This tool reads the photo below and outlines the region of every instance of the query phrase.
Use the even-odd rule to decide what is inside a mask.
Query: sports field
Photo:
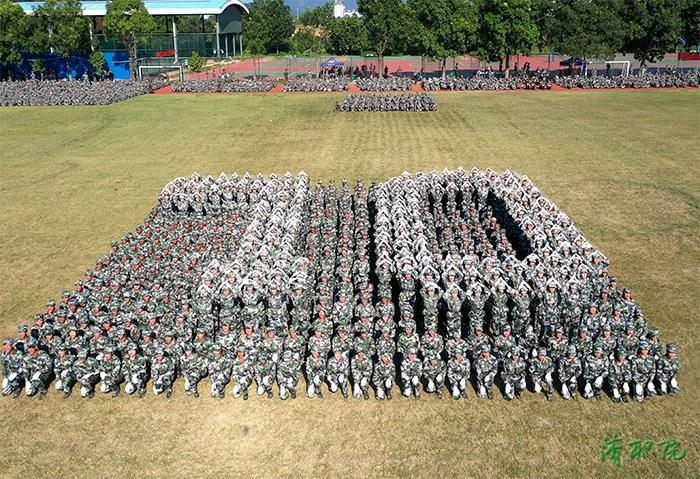
[[[326,395],[324,400],[269,401],[255,397],[248,401],[185,398],[180,380],[172,400],[150,394],[144,399],[99,395],[94,400],[62,399],[53,387],[45,401],[24,398],[0,400],[0,477],[170,477],[307,476],[516,477],[698,477],[700,469],[700,343],[697,330],[700,311],[700,91],[650,91],[441,93],[438,113],[339,114],[331,111],[340,94],[149,95],[106,107],[4,108],[0,113],[0,336],[14,335],[17,323],[29,323],[50,298],[57,298],[119,238],[146,217],[164,183],[179,175],[243,172],[280,173],[303,170],[315,178],[381,179],[408,171],[476,166],[524,173],[575,222],[591,242],[612,260],[611,272],[632,289],[650,321],[662,331],[662,339],[679,343],[681,394],[638,403],[614,405],[610,400],[569,402],[529,394],[510,404],[497,394],[495,400],[409,399],[401,397],[389,402],[362,401]],[[598,457],[603,437],[615,434],[627,441],[677,439],[688,454],[682,460],[665,462],[657,456],[632,461],[625,447],[620,468]]]

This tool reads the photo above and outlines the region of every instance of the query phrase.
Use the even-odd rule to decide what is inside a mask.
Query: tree
[[[552,3],[553,7],[551,14],[544,20],[543,33],[548,40],[549,45],[558,51],[575,58],[600,57],[610,57],[620,50],[624,37],[624,26],[620,16],[620,0],[598,0],[594,2],[575,0],[560,0]]]
[[[297,21],[301,25],[305,26],[321,28],[327,31],[331,29],[335,19],[333,15],[333,4],[329,2],[313,8],[307,9],[299,16]]]
[[[48,0],[34,9],[37,24],[32,30],[34,39],[33,44],[34,48],[43,50],[50,49],[57,55],[63,58],[66,64],[69,79],[72,79],[72,70],[69,58],[76,53],[83,52],[89,50],[89,19],[82,15],[82,8],[79,0]]]
[[[308,27],[298,29],[292,38],[292,52],[299,55],[310,54],[317,56],[324,53],[324,38],[322,33]]]
[[[192,52],[191,56],[188,62],[189,70],[194,73],[198,73],[202,71],[205,65],[205,61],[201,57],[198,52],[194,51],[196,52]]]
[[[682,25],[682,29],[681,33],[682,37],[685,42],[685,48],[697,47],[700,42],[700,0],[684,0],[683,7],[681,13]]]
[[[243,29],[246,34],[248,48],[255,55],[284,51],[289,49],[291,37],[294,32],[294,26],[290,8],[281,0],[255,0],[250,6],[250,14],[243,18]],[[255,45],[250,45],[252,40]]]
[[[32,71],[36,77],[38,77],[43,80],[47,70],[44,62],[42,58],[37,58],[32,61]]]
[[[416,25],[413,30],[416,35],[416,41],[423,55],[441,60],[442,77],[445,78],[447,58],[452,57],[464,52],[467,48],[473,44],[477,23],[477,12],[474,3],[469,0],[409,0],[409,6]]]
[[[633,54],[635,59],[640,60],[640,66],[644,67],[647,62],[653,62],[662,58],[666,53],[674,51],[683,26],[680,15],[683,2],[678,0],[623,0],[622,18],[625,23],[626,37],[622,47],[624,52]]]
[[[407,6],[400,0],[358,0],[358,9],[363,18],[363,22],[367,32],[369,43],[377,55],[379,62],[379,71],[383,73],[384,65],[384,55],[393,51],[398,50],[409,34],[409,29],[412,24]]]
[[[103,53],[101,50],[97,50],[92,52],[89,59],[93,70],[95,77],[100,78],[104,77],[105,70],[107,63]]]
[[[157,28],[157,24],[155,20],[148,12],[142,0],[111,0],[107,5],[106,14],[104,18],[104,29],[107,34],[116,36],[122,40],[127,48],[129,59],[130,78],[134,80],[138,44],[144,39],[150,37]]]
[[[506,71],[506,77],[510,66],[510,56],[516,54],[524,54],[529,53],[538,40],[539,36],[538,28],[533,20],[530,0],[480,0],[479,4],[480,22],[480,27],[478,31],[479,45],[478,49],[481,56],[490,60],[505,61]]]
[[[361,19],[357,17],[349,17],[336,19],[329,34],[328,41],[328,47],[333,53],[340,54],[361,54],[369,48],[368,43],[367,32]]]
[[[4,78],[4,72],[8,67],[21,65],[23,61],[22,53],[27,33],[28,23],[28,18],[21,7],[10,0],[0,0],[0,67],[4,67],[0,70],[0,79]]]

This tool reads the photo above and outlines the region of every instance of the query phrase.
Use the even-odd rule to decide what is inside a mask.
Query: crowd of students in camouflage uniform
[[[179,376],[186,395],[199,396],[199,382],[208,377],[211,397],[248,398],[250,387],[264,397],[296,398],[300,386],[310,399],[328,392],[361,398],[391,399],[394,391],[419,398],[423,392],[458,399],[476,395],[491,398],[496,385],[508,400],[519,398],[527,388],[552,400],[556,388],[564,399],[600,397],[604,390],[615,402],[677,392],[679,363],[675,343],[662,347],[659,331],[650,325],[630,292],[608,274],[608,260],[587,241],[569,218],[539,192],[529,179],[512,173],[459,170],[398,176],[380,184],[318,183],[312,186],[306,174],[263,177],[259,175],[178,178],[166,186],[145,222],[119,240],[58,302],[50,301],[31,327],[20,324],[17,336],[3,341],[3,395],[44,397],[51,383],[68,398],[77,386],[83,398],[93,397],[96,390],[116,396],[122,391],[143,397],[147,390],[170,397]]]
[[[273,80],[265,79],[261,79],[257,80],[232,77],[223,77],[219,78],[213,77],[204,79],[186,79],[173,85],[172,90],[178,93],[184,92],[189,93],[211,93],[215,92],[224,93],[257,92],[269,92],[276,84]]]
[[[370,94],[364,93],[362,94],[351,94],[346,97],[342,104],[336,101],[335,112],[378,112],[387,111],[420,112],[437,111],[438,105],[434,95],[423,93],[400,93]]]
[[[75,106],[86,105],[107,105],[152,92],[167,85],[168,81],[160,77],[141,80],[124,80],[114,81],[110,80],[96,81],[85,79],[66,81],[33,79],[24,81],[0,81],[0,106],[44,106],[67,105]]]

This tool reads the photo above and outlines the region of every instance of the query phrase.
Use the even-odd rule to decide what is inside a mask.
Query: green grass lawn
[[[30,322],[50,298],[56,298],[120,237],[145,218],[163,185],[178,175],[259,172],[267,174],[304,171],[315,178],[383,179],[400,172],[461,167],[510,169],[526,175],[573,220],[593,244],[612,260],[612,273],[633,290],[651,322],[661,328],[662,340],[675,340],[680,346],[682,394],[637,404],[615,405],[610,400],[566,402],[557,395],[553,403],[529,393],[519,402],[469,400],[458,402],[430,397],[417,401],[401,398],[388,402],[327,399],[285,402],[254,398],[247,402],[184,398],[180,381],[174,398],[97,398],[87,403],[76,397],[64,402],[53,389],[45,401],[0,399],[3,430],[0,446],[0,475],[8,477],[107,477],[301,476],[540,477],[698,477],[700,446],[700,350],[698,336],[700,256],[700,91],[655,91],[438,93],[438,113],[336,114],[332,105],[344,95],[310,94],[145,96],[107,107],[3,108],[0,117],[0,335],[14,335],[17,323]],[[620,469],[597,457],[604,435],[620,434],[626,441],[678,439],[688,455],[679,462],[663,462],[658,456],[635,462],[624,456]]]

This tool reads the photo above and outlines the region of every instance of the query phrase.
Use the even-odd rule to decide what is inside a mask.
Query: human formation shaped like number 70
[[[117,397],[121,390],[144,397],[149,382],[154,394],[171,396],[176,379],[182,376],[185,394],[199,397],[198,384],[208,375],[212,397],[246,398],[253,381],[259,395],[296,398],[298,386],[310,397],[322,397],[323,390],[363,398],[390,399],[395,389],[418,400],[423,390],[440,398],[445,390],[455,399],[467,398],[472,387],[480,398],[492,398],[495,384],[509,401],[520,396],[527,387],[551,400],[556,388],[564,399],[601,397],[602,390],[617,402],[677,392],[679,362],[675,343],[662,347],[658,330],[650,325],[628,289],[621,289],[608,272],[608,261],[528,178],[512,173],[461,170],[400,175],[380,184],[319,182],[312,186],[306,174],[263,177],[259,175],[177,178],[166,186],[145,222],[119,240],[58,302],[49,301],[45,312],[36,316],[34,326],[20,325],[17,337],[3,341],[3,395],[44,397],[51,383],[68,398],[77,386],[83,398],[93,398],[96,388]]]

